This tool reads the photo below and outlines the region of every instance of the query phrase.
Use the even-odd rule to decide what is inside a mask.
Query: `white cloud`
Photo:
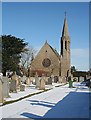
[[[78,48],[76,49],[71,49],[71,64],[75,66],[77,66],[75,67],[79,70],[88,70],[89,68],[89,49],[88,48],[82,49],[83,48]]]
[[[89,59],[89,49],[88,48],[84,49],[79,48],[77,49],[71,49],[71,56],[73,57],[77,57],[81,58],[88,57]]]

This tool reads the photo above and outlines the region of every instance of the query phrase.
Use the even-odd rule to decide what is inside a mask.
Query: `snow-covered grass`
[[[10,98],[9,96],[9,98],[4,98],[5,101],[9,101],[5,103],[7,103],[14,102],[12,101],[18,100],[22,98],[24,98],[30,96],[34,94],[40,93],[46,90],[49,90],[53,88],[64,84],[53,83],[52,85],[47,85],[45,86],[45,90],[40,90],[35,88],[35,85],[31,84],[33,85],[26,85],[25,90],[26,91],[19,91],[18,89],[17,93],[9,93]]]
[[[29,97],[17,102],[0,107],[2,108],[2,112],[3,118],[88,118],[89,116],[89,90],[88,88],[84,86],[80,86],[80,84],[78,83],[74,83],[75,88],[68,88],[68,84],[64,86],[56,87],[46,92]]]

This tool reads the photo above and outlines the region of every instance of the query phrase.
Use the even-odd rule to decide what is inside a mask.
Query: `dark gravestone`
[[[59,79],[58,80],[58,76],[54,76],[54,83],[57,83]]]
[[[10,87],[10,92],[17,92],[16,85],[16,80],[11,80]]]
[[[20,85],[20,91],[25,91],[25,85]]]
[[[71,76],[68,77],[68,83],[71,79]]]
[[[52,86],[52,78],[50,76],[48,79],[48,84],[51,84]]]

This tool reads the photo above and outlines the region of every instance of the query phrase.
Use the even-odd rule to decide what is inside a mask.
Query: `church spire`
[[[66,12],[65,12],[64,25],[63,26],[62,37],[65,37],[63,36],[68,37],[69,35],[68,30],[68,26],[66,16]]]

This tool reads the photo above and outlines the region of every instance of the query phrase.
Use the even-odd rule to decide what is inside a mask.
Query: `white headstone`
[[[27,77],[26,80],[26,84],[29,85],[30,85],[30,77]]]
[[[80,76],[79,79],[80,82],[84,81],[84,77]]]

